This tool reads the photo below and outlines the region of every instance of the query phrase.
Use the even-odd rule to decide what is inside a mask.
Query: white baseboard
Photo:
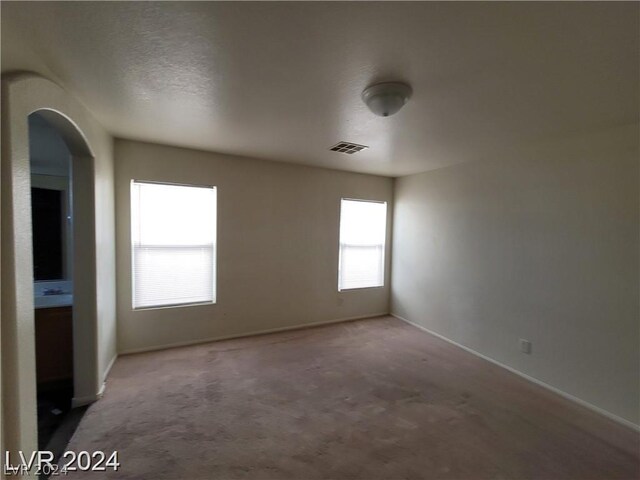
[[[105,388],[105,384],[103,383],[100,388],[97,394],[93,395],[83,396],[85,397],[76,397],[72,398],[72,409],[75,408],[91,404],[99,400],[103,396]]]
[[[411,325],[421,330],[445,341],[481,358],[507,370],[523,378],[552,392],[591,410],[631,429],[640,432],[640,426],[632,422],[594,405],[537,379],[519,371],[496,360],[450,339],[427,328],[392,312],[390,315]]]
[[[99,390],[95,395],[91,395],[82,397],[76,397],[72,398],[72,408],[75,408],[83,406],[88,405],[97,401],[103,396],[106,386],[106,379],[118,356],[119,355],[115,355],[110,361],[105,370],[103,377],[103,381]]]
[[[286,331],[303,329],[320,326],[357,320],[382,316],[391,314],[388,312],[383,312],[344,318],[295,325],[255,331],[245,333],[222,336],[212,337],[207,338],[160,345],[119,351],[119,355],[124,355],[154,351],[200,344],[233,339]]]
[[[107,381],[106,380],[118,356],[118,354],[115,354],[107,366],[103,375],[103,383]]]

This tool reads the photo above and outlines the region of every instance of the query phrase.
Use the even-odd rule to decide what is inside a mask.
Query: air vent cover
[[[332,151],[348,154],[353,154],[365,149],[369,148],[368,146],[360,145],[348,142],[340,142],[329,149]]]

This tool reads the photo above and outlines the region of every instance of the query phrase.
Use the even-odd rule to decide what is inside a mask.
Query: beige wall
[[[53,118],[66,141],[77,142],[69,146],[79,167],[74,182],[84,180],[82,187],[90,192],[82,212],[74,211],[74,216],[82,218],[95,217],[95,225],[79,222],[83,237],[91,240],[75,249],[82,248],[83,256],[94,260],[75,267],[76,278],[85,278],[91,272],[91,281],[75,290],[74,307],[74,337],[79,330],[83,333],[82,342],[75,342],[81,348],[73,353],[82,359],[74,358],[75,396],[88,401],[96,399],[100,390],[108,361],[115,356],[115,256],[112,139],[77,100],[57,85],[43,78],[26,74],[2,74],[2,287],[2,422],[4,446],[10,451],[23,450],[27,455],[37,447],[34,322],[29,153],[27,116],[34,111],[42,109]],[[90,152],[94,158],[86,157]]]
[[[639,308],[639,153],[637,124],[603,132],[530,146],[487,161],[461,165],[397,179],[395,187],[392,312],[630,422],[638,424],[640,403]],[[533,341],[533,355],[526,355],[519,352],[518,338]]]
[[[125,352],[221,337],[385,313],[389,312],[389,255],[387,251],[386,287],[338,293],[337,288],[339,211],[341,197],[389,201],[388,246],[390,242],[391,208],[393,181],[388,178],[343,172],[122,140],[115,140],[116,174],[117,262],[118,284],[118,351]],[[212,305],[133,311],[131,307],[130,187],[131,179],[216,185],[218,193],[217,303]]]

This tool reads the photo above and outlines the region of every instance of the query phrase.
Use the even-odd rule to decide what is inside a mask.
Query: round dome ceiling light
[[[412,94],[412,90],[410,86],[403,83],[393,82],[374,84],[366,88],[362,93],[362,99],[371,111],[378,116],[388,117],[398,112],[408,100]]]

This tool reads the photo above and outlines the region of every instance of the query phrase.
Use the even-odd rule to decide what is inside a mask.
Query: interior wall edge
[[[604,409],[586,401],[518,370],[462,344],[457,342],[418,323],[391,312],[390,315],[429,334],[445,341],[470,353],[482,359],[492,363],[502,368],[552,392],[564,398],[580,405],[588,409],[635,431],[640,432],[640,424],[636,424]]]
[[[108,377],[113,366],[118,357],[118,353],[116,353],[112,358],[107,365],[107,366],[104,371],[103,378],[103,385],[104,383]]]

